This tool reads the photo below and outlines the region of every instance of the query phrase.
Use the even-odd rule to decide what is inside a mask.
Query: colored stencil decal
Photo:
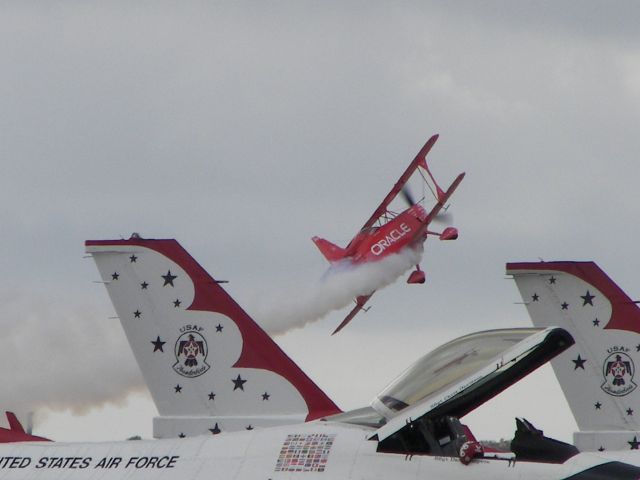
[[[175,343],[175,350],[176,362],[172,368],[179,374],[185,377],[192,378],[200,376],[209,370],[210,366],[206,361],[208,354],[208,348],[206,340],[200,332],[204,329],[200,327],[188,325],[181,329],[182,334]]]
[[[610,354],[603,363],[603,373],[605,381],[601,387],[606,393],[615,396],[624,396],[636,389],[637,384],[632,381],[635,373],[635,366],[633,361],[627,353],[629,349],[625,347],[615,347],[608,350]]]
[[[335,438],[335,434],[289,434],[283,445],[278,458],[275,469],[276,472],[324,472],[327,464],[329,454]]]

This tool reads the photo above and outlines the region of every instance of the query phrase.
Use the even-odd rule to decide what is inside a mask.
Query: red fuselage
[[[354,263],[362,263],[380,260],[391,254],[397,253],[407,247],[414,247],[424,241],[426,237],[425,233],[427,213],[421,205],[414,205],[380,227],[373,227],[363,230],[355,236],[346,249],[344,258],[348,258]]]

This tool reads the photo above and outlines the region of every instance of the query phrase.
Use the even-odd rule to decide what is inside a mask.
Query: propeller
[[[402,188],[401,192],[403,197],[405,201],[410,207],[414,205],[416,203],[414,198],[408,186],[406,185]]]
[[[453,213],[443,209],[436,216],[433,220],[434,223],[453,224],[454,222]]]
[[[451,224],[453,221],[453,214],[448,211],[448,206],[440,211],[433,220],[434,222],[439,223],[444,223]],[[405,201],[408,205],[410,207],[417,203],[409,187],[405,184],[401,191],[402,196]]]

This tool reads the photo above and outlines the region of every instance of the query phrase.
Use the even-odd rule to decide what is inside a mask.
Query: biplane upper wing
[[[361,229],[365,229],[370,227],[377,222],[380,217],[385,214],[389,205],[398,194],[419,166],[423,166],[428,171],[425,158],[437,140],[439,135],[435,134],[428,140],[410,164],[378,207],[371,216],[365,223]],[[438,197],[440,197],[440,193],[438,190]]]
[[[349,313],[336,329],[332,333],[332,335],[336,334],[348,324],[356,315],[356,314],[362,310],[369,310],[364,308],[364,306],[375,292],[374,291],[367,295],[360,295],[355,299],[356,305]]]

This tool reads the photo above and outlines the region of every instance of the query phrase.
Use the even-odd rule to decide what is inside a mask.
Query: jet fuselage
[[[619,462],[611,462],[592,454],[579,454],[563,464],[546,464],[483,458],[464,466],[457,457],[450,457],[377,452],[378,441],[368,439],[375,430],[366,427],[322,421],[303,424],[180,439],[152,440],[94,443],[25,443],[0,445],[0,479],[22,480],[99,479],[140,479],[239,480],[305,478],[333,480],[362,479],[408,480],[412,479],[453,480],[486,478],[494,480],[523,478],[532,479],[564,479],[588,469],[603,470],[621,468]]]

